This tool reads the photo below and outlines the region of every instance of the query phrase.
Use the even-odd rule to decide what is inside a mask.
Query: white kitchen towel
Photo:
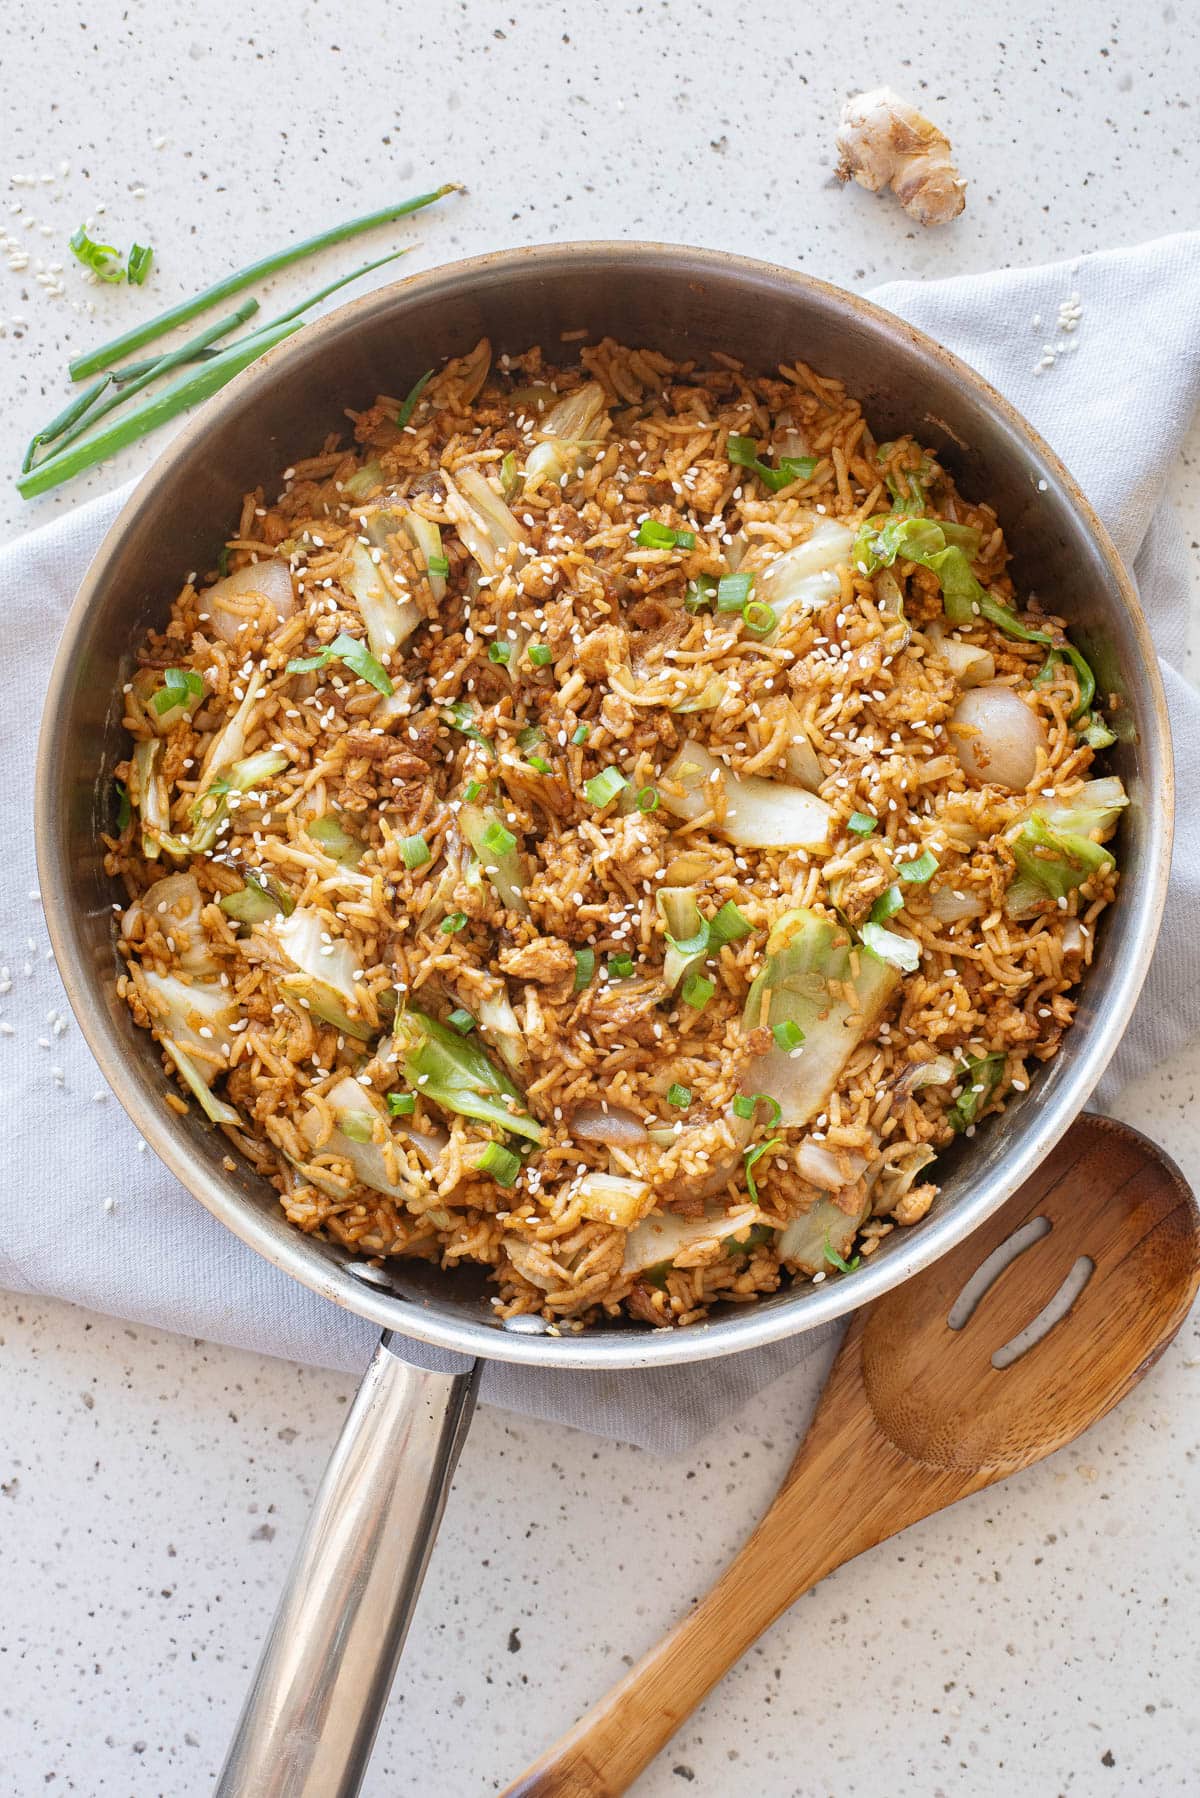
[[[88,504],[0,555],[0,614],[5,624],[7,702],[0,717],[3,776],[0,875],[0,1096],[7,1133],[7,1167],[0,1194],[0,1283],[14,1290],[50,1294],[135,1321],[320,1365],[358,1371],[373,1350],[374,1328],[296,1285],[226,1232],[156,1162],[107,1090],[72,1021],[53,964],[39,907],[30,818],[35,738],[45,680],[62,619],[99,539],[127,495],[122,492]],[[1185,639],[1188,575],[1182,536],[1162,501],[1163,487],[1200,395],[1200,233],[1055,266],[885,287],[874,298],[947,344],[999,388],[1053,445],[1101,513],[1138,582],[1163,663],[1180,769],[1200,767],[1200,699],[1176,672]],[[813,1385],[821,1378],[831,1331],[690,1368],[610,1374],[536,1372],[493,1361],[484,1371],[482,1397],[490,1402],[667,1453],[684,1451],[760,1386],[807,1360]],[[1200,789],[1183,779],[1171,903],[1145,995],[1101,1097],[1200,1033]],[[414,1343],[412,1359],[443,1366],[447,1359]]]

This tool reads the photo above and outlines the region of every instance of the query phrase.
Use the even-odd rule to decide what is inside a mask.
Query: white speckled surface
[[[763,0],[736,13],[715,4],[425,5],[399,0],[248,10],[224,0],[66,0],[26,9],[4,48],[0,228],[52,263],[81,217],[155,245],[160,258],[145,296],[89,288],[72,265],[58,300],[0,261],[6,461],[65,396],[61,365],[73,353],[290,235],[453,175],[472,193],[408,229],[422,264],[508,243],[608,234],[688,239],[791,262],[850,285],[1058,257],[1193,225],[1200,46],[1173,7],[1082,3],[1057,12],[1015,0],[976,34],[949,0],[874,9],[867,51],[834,0]],[[1200,1517],[1200,1358],[1194,1320],[1146,1385],[1080,1445],[836,1574],[765,1637],[637,1788],[649,1798],[756,1791],[773,1798],[1200,1793],[1200,1729],[1194,1677],[1200,1630],[1193,1546]],[[209,1790],[295,1538],[351,1390],[347,1380],[0,1294],[0,1798],[49,1792],[189,1798]],[[685,1465],[483,1412],[472,1431],[366,1792],[452,1798],[496,1790],[610,1681],[712,1577],[785,1468],[801,1426],[782,1381]],[[919,239],[894,209],[832,183],[831,122],[842,94],[865,78],[921,96],[952,135],[971,186],[965,218]],[[1199,1052],[1127,1093],[1121,1112],[1160,1140],[1200,1180]],[[26,508],[5,488],[0,526],[10,536],[147,464],[145,444],[77,487]],[[1193,539],[1200,534],[1195,436],[1175,494]],[[318,285],[310,270],[276,282],[277,309]]]

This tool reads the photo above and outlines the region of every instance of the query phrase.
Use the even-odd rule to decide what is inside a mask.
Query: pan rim
[[[1013,406],[971,367],[930,337],[872,302],[805,273],[728,252],[649,242],[582,240],[491,252],[417,272],[338,307],[268,353],[199,409],[142,476],[98,548],[68,614],[47,689],[37,760],[34,836],[48,932],[69,1002],[101,1071],[143,1137],[180,1183],[243,1242],[310,1289],[380,1326],[442,1350],[539,1367],[627,1368],[672,1365],[752,1350],[826,1325],[899,1285],[984,1221],[1031,1174],[1077,1116],[1120,1041],[1149,968],[1166,898],[1174,814],[1172,739],[1161,678],[1137,592],[1104,526],[1059,458]],[[904,1246],[845,1280],[798,1288],[795,1301],[756,1307],[680,1330],[599,1329],[576,1335],[525,1335],[439,1312],[431,1307],[366,1285],[298,1231],[282,1237],[267,1217],[188,1152],[185,1123],[144,1095],[126,1069],[127,1056],[105,1007],[95,1002],[100,977],[89,965],[74,907],[58,897],[69,890],[67,846],[56,781],[69,721],[65,695],[85,621],[103,586],[110,561],[134,521],[153,511],[159,491],[196,453],[217,421],[248,406],[260,387],[310,363],[335,336],[445,290],[486,282],[507,271],[543,273],[590,264],[697,279],[732,276],[750,289],[762,282],[861,323],[904,355],[967,387],[1025,454],[1033,476],[1051,477],[1077,529],[1100,552],[1127,612],[1140,657],[1136,676],[1145,704],[1147,786],[1145,863],[1139,884],[1123,901],[1136,915],[1128,927],[1134,951],[1111,976],[1104,1016],[1096,1020],[1049,1104],[1030,1109],[1005,1157],[1003,1177],[982,1180],[979,1191],[906,1233]]]

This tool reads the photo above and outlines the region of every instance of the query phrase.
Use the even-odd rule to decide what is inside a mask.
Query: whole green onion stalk
[[[71,378],[77,380],[95,374],[255,282],[263,280],[296,262],[331,246],[426,207],[455,191],[461,191],[461,183],[447,183],[435,190],[344,223],[275,252],[228,275],[196,295],[75,360],[68,366]]]
[[[284,324],[268,337],[251,339],[240,349],[234,347],[192,372],[187,372],[149,400],[96,434],[76,443],[21,476],[16,484],[23,498],[31,498],[49,490],[117,452],[185,410],[206,400],[269,348],[301,328],[300,321]]]

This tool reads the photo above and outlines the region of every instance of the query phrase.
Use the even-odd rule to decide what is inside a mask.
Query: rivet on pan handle
[[[216,1791],[216,1798],[351,1798],[359,1789],[400,1656],[475,1401],[479,1365],[458,1356],[459,1372],[426,1372],[391,1353],[389,1331],[374,1354],[332,1454],[289,1576]]]

